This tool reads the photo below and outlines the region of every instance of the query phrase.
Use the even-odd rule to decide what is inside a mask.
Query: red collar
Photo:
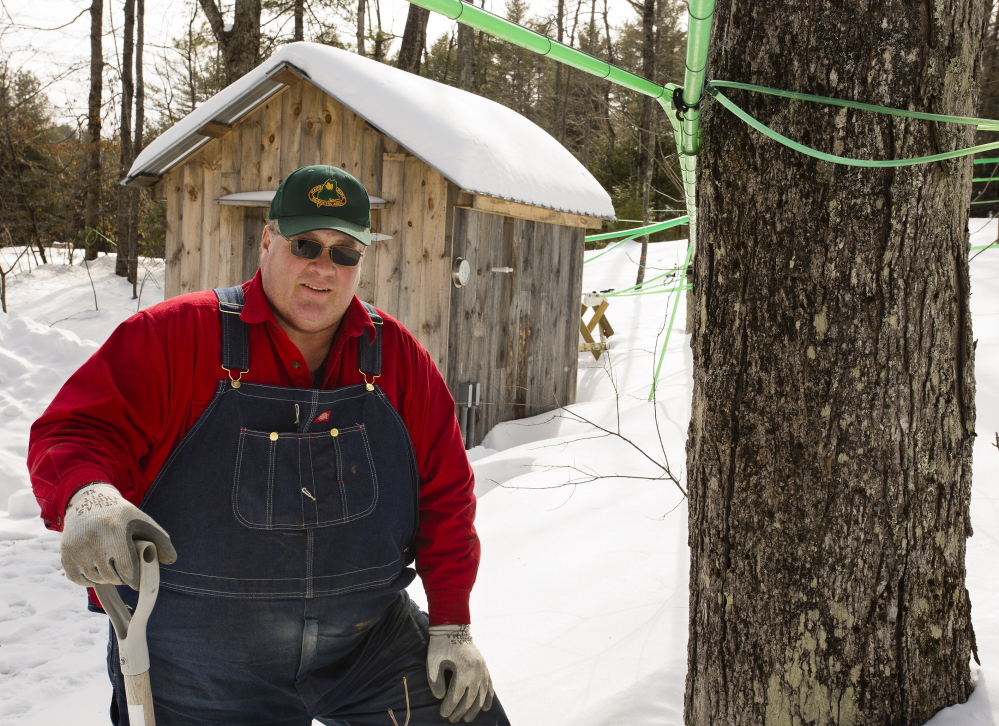
[[[272,322],[277,325],[276,319],[262,287],[261,274],[259,268],[253,278],[242,285],[244,291],[245,303],[239,318],[249,324]],[[369,337],[373,338],[376,331],[375,326],[360,300],[354,295],[345,313],[337,330],[337,334],[352,337],[359,337],[367,327],[370,331]]]

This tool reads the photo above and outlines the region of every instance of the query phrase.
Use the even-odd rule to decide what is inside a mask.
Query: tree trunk
[[[390,36],[384,32],[380,10],[380,0],[374,0],[376,23],[377,26],[374,34],[373,53],[372,57],[380,62],[384,61],[387,45],[387,41],[390,40]]]
[[[602,95],[603,107],[602,117],[605,124],[607,139],[607,151],[605,157],[605,165],[607,177],[607,188],[612,188],[615,184],[614,159],[616,140],[616,136],[612,119],[612,110],[611,97],[612,85],[604,82]],[[609,0],[603,0],[602,16],[604,28],[608,63],[616,65],[617,61],[614,55],[614,49],[609,21]]]
[[[639,181],[642,198],[641,202],[642,224],[646,227],[649,223],[650,192],[653,167],[652,155],[654,151],[655,135],[654,131],[656,118],[653,107],[653,99],[643,95],[639,135]],[[656,0],[644,0],[642,17],[642,75],[650,80],[656,80],[656,62],[657,52],[655,40]],[[641,252],[635,285],[642,285],[645,276],[649,236],[645,234],[641,239]]]
[[[204,12],[221,51],[226,71],[226,84],[230,85],[259,64],[261,29],[261,0],[235,0],[235,8],[234,21],[230,30],[227,30],[222,13],[214,0],[198,0]]]
[[[563,142],[565,135],[565,129],[560,122],[564,117],[561,106],[563,102],[563,87],[568,67],[560,63],[555,66],[554,90],[552,98],[552,105],[553,135],[558,141]],[[558,0],[554,21],[556,25],[556,39],[559,43],[563,43],[564,33],[565,0]]]
[[[121,76],[122,91],[121,95],[119,141],[120,145],[120,178],[126,177],[133,161],[132,140],[132,108],[134,97],[133,67],[135,11],[135,0],[125,0],[124,7],[123,42]],[[130,225],[130,188],[119,185],[117,189],[118,203],[118,244],[115,271],[118,276],[127,277],[130,253],[129,244],[131,238]]]
[[[357,52],[361,57],[365,56],[365,0],[358,0],[357,9],[356,39],[357,47]]]
[[[397,64],[398,68],[418,75],[424,48],[426,44],[426,30],[430,11],[411,3],[409,6],[408,13]]]
[[[142,152],[144,128],[144,102],[145,98],[143,66],[144,34],[144,0],[136,0],[136,35],[135,58],[135,112],[133,150],[133,160]],[[137,280],[139,225],[139,212],[141,197],[141,189],[130,187],[129,224],[130,233],[129,246],[131,251],[127,278],[133,285],[133,299],[137,298]]]
[[[966,700],[972,688],[968,663],[975,645],[965,581],[975,404],[966,225],[972,164],[969,158],[900,169],[856,169],[813,160],[764,138],[717,106],[704,127],[694,294],[698,309],[693,333],[694,387],[687,451],[689,500],[690,610],[685,716],[687,726],[782,724],[877,726],[922,724],[939,709]],[[711,73],[718,78],[937,113],[975,115],[986,6],[971,0],[873,0],[860,19],[853,4],[719,0],[714,41],[730,41],[713,55]],[[867,159],[906,158],[970,145],[973,128],[900,119],[734,91],[722,91],[777,131],[825,151]]]
[[[474,82],[474,47],[475,33],[474,29],[464,24],[459,23],[457,30],[457,46],[456,63],[457,87],[467,91],[472,91]]]
[[[90,42],[91,48],[90,71],[90,86],[88,108],[87,142],[89,149],[88,159],[84,172],[84,195],[85,193],[83,239],[86,244],[85,259],[90,260],[97,258],[99,240],[90,232],[98,227],[99,221],[101,177],[101,111],[103,66],[102,31],[103,0],[93,0],[90,10],[91,24]]]
[[[294,41],[304,41],[304,0],[294,0]]]

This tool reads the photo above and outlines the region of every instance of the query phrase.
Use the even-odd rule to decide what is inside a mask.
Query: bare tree
[[[555,121],[554,136],[560,141],[564,141],[565,133],[565,128],[562,121],[565,117],[563,91],[565,84],[565,77],[570,69],[559,62],[555,68],[554,93],[552,99],[553,104],[552,117]],[[561,44],[564,40],[565,0],[558,0],[554,21],[556,26],[556,40]]]
[[[418,75],[422,57],[424,53],[426,44],[426,32],[430,11],[412,3],[410,3],[399,55],[396,67]]]
[[[294,11],[294,41],[304,41],[304,12],[305,0],[294,0],[293,13]]]
[[[90,41],[91,48],[90,71],[90,85],[88,107],[87,143],[89,148],[88,161],[85,167],[83,183],[85,199],[84,208],[84,225],[83,240],[91,242],[91,230],[97,229],[99,217],[101,182],[101,113],[103,64],[102,32],[103,0],[92,0],[90,11],[91,22]],[[98,250],[97,239],[86,245],[85,258],[89,260],[96,259]]]
[[[685,722],[688,726],[788,724],[873,726],[922,724],[941,708],[966,700],[972,688],[968,664],[975,648],[965,576],[975,419],[974,347],[971,324],[966,226],[972,164],[969,158],[891,170],[844,167],[806,157],[758,134],[716,106],[704,125],[693,298],[697,306],[693,332],[694,390],[687,448],[691,566]],[[971,0],[874,0],[859,20],[854,4],[719,0],[711,72],[718,78],[928,112],[975,116],[987,4]],[[974,130],[729,90],[731,99],[777,131],[827,152],[867,159],[909,158],[971,145]]]
[[[134,98],[133,66],[135,19],[135,0],[124,0],[123,44],[120,74],[121,86],[119,139],[119,150],[120,178],[125,178],[134,160],[132,144],[132,109]],[[130,213],[131,188],[119,185],[117,190],[118,202],[118,246],[115,271],[118,276],[128,276],[129,260],[131,255],[132,221]]]
[[[371,57],[381,62],[385,60],[385,56],[392,36],[384,31],[380,9],[380,0],[374,0],[375,11],[374,15],[376,27],[373,33],[369,33],[373,39],[373,47]],[[371,15],[369,12],[368,17],[370,25]]]
[[[362,56],[366,55],[365,46],[365,20],[366,0],[357,0],[356,23],[356,33],[357,53]]]
[[[457,33],[456,69],[457,87],[461,89],[469,91],[473,90],[475,70],[474,65],[474,54],[475,30],[464,24],[458,24]]]
[[[653,168],[653,161],[658,115],[653,107],[654,102],[651,97],[642,95],[641,118],[638,139],[639,165],[639,181],[642,198],[641,203],[642,221],[643,225],[649,225],[649,213]],[[642,7],[642,76],[655,81],[657,74],[657,40],[656,35],[657,5],[656,0],[644,0]],[[643,284],[645,276],[649,236],[645,234],[641,239],[641,252],[635,285]]]
[[[135,57],[135,112],[133,149],[133,161],[143,149],[145,92],[143,67],[144,47],[144,0],[136,0],[136,34]],[[130,220],[130,251],[128,277],[133,286],[133,300],[137,297],[137,282],[139,223],[139,210],[141,198],[141,189],[130,187],[131,191],[129,214]]]
[[[200,5],[206,16],[213,34],[219,46],[225,67],[227,85],[232,83],[257,66],[260,61],[261,19],[261,0],[235,0],[234,13],[234,20],[230,26],[225,23],[220,0],[199,0]]]

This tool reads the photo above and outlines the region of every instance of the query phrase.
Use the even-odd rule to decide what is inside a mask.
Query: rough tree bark
[[[969,158],[896,170],[856,169],[815,161],[759,136],[716,105],[704,129],[694,294],[699,306],[693,338],[694,392],[687,451],[689,479],[690,609],[685,721],[686,725],[920,725],[940,708],[966,700],[971,690],[968,662],[975,645],[965,581],[975,404],[966,227],[972,165]],[[861,11],[853,3],[787,3],[783,0],[719,0],[712,46],[730,41],[711,58],[714,77],[931,112],[975,115],[986,4],[971,0],[871,0]],[[729,91],[730,97],[783,134],[823,150],[859,158],[904,158],[967,146],[974,135],[969,127],[907,120]]]
[[[214,37],[219,45],[226,71],[226,81],[228,86],[257,66],[259,62],[261,27],[261,0],[235,0],[234,20],[231,29],[227,30],[222,11],[214,0],[198,0],[208,20]]]
[[[294,26],[294,41],[304,41],[304,8],[305,0],[294,0],[293,6]]]
[[[400,50],[397,62],[398,68],[418,75],[426,42],[426,32],[430,11],[410,3]]]
[[[84,241],[90,240],[91,230],[96,229],[99,223],[101,172],[101,111],[103,66],[102,31],[103,0],[93,0],[90,9],[91,26],[90,39],[91,50],[90,69],[90,84],[88,110],[87,142],[89,150],[87,163],[84,170],[84,229],[82,235]],[[86,245],[85,258],[89,260],[96,259],[99,247],[97,240],[92,240],[91,244]]]

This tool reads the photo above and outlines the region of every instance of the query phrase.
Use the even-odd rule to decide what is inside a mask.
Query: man
[[[309,166],[289,174],[275,194],[261,242],[260,269],[251,281],[239,287],[179,296],[133,316],[71,377],[32,429],[28,463],[46,526],[63,531],[62,558],[67,577],[80,585],[107,583],[137,587],[138,564],[131,540],[150,539],[160,552],[162,588],[148,628],[153,697],[159,726],[175,724],[328,724],[362,726],[408,721],[411,726],[459,721],[509,726],[481,655],[470,638],[468,600],[480,554],[474,527],[473,479],[445,383],[426,351],[398,322],[355,298],[365,248],[371,243],[368,192],[349,174],[331,166]],[[111,718],[128,724],[114,633],[107,662],[115,693]],[[428,596],[429,621],[406,596],[414,559]]]

